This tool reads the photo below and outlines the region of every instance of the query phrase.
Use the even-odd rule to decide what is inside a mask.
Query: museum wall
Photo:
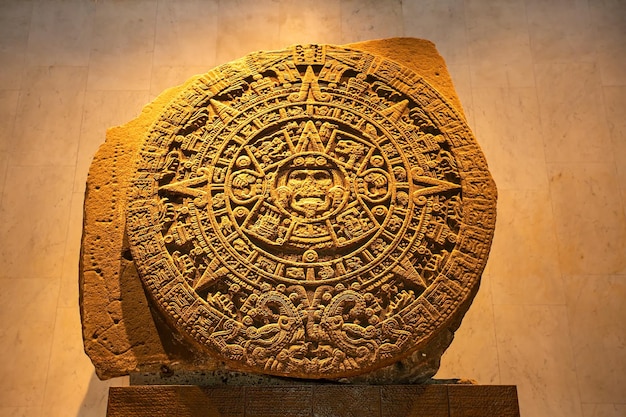
[[[83,350],[78,305],[78,266],[85,181],[92,155],[103,141],[106,128],[132,120],[160,92],[210,68],[259,49],[274,49],[297,43],[347,43],[370,39],[405,36],[432,39],[446,62],[469,122],[486,156],[499,191],[497,224],[493,246],[480,291],[443,359],[437,378],[470,378],[482,384],[517,384],[523,417],[626,417],[626,134],[626,3],[618,0],[384,0],[233,0],[129,0],[0,0],[0,319],[0,417],[104,416],[108,387],[129,384],[127,377],[100,382]]]

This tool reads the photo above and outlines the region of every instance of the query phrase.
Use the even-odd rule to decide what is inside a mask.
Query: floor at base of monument
[[[214,387],[153,385],[148,386],[115,387],[110,389],[107,417],[157,417],[161,416],[174,417],[306,417],[340,417],[345,416],[376,417],[520,417],[516,386],[458,385],[397,385],[375,386],[320,385],[264,386],[246,386]]]

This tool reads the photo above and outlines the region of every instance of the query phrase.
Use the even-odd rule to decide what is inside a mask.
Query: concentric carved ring
[[[484,158],[464,121],[435,89],[417,74],[385,58],[335,46],[308,45],[272,52],[256,53],[202,75],[170,103],[152,129],[140,153],[129,193],[127,227],[133,255],[145,286],[169,321],[197,344],[239,368],[278,375],[324,378],[352,375],[376,369],[407,356],[427,342],[452,319],[456,306],[468,302],[477,287],[490,245],[495,221],[495,189]]]

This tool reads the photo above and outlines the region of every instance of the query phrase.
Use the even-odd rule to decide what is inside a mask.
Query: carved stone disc
[[[286,376],[330,378],[359,374],[387,365],[412,353],[450,323],[458,306],[471,302],[487,258],[495,221],[495,189],[484,159],[467,125],[449,103],[417,74],[388,59],[336,46],[307,45],[274,52],[259,52],[217,68],[199,78],[170,103],[150,131],[139,157],[128,195],[127,226],[132,252],[145,286],[171,324],[202,347],[240,369]]]

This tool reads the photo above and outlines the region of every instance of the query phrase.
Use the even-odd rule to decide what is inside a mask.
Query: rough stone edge
[[[193,77],[182,85],[166,90],[142,109],[141,114],[127,124],[107,129],[105,142],[100,146],[93,159],[87,180],[84,199],[83,228],[79,266],[79,301],[85,354],[89,356],[100,379],[122,376],[139,369],[157,369],[160,364],[169,360],[168,355],[158,343],[148,347],[145,356],[139,357],[133,352],[138,343],[129,335],[123,320],[122,292],[125,282],[139,281],[135,267],[131,260],[125,259],[123,255],[128,246],[125,235],[125,219],[126,191],[134,166],[135,156],[142,143],[143,135],[158,118],[163,107],[198,77]],[[138,295],[146,306],[144,317],[152,315],[144,294],[140,291]],[[152,322],[154,335],[158,342],[156,328]],[[145,324],[150,325],[151,317]]]
[[[462,105],[455,89],[444,58],[439,53],[434,43],[428,40],[416,38],[401,37],[395,38],[372,40],[342,45],[341,47],[357,49],[375,55],[382,55],[410,69],[423,77],[425,81],[442,94],[457,109],[460,116],[467,121]]]

